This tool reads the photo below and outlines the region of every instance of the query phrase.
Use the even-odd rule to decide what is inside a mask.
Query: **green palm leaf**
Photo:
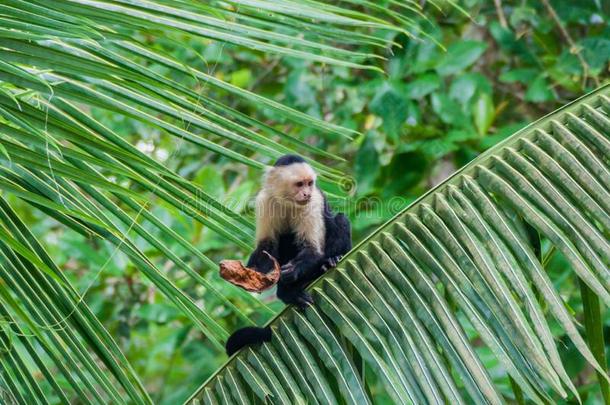
[[[610,300],[610,86],[605,86],[535,122],[471,162],[377,230],[344,258],[339,266],[310,287],[317,304],[301,313],[289,307],[270,323],[273,333],[272,342],[238,352],[190,398],[190,403],[243,403],[254,397],[263,402],[366,403],[374,399],[367,394],[371,381],[355,370],[360,358],[373,373],[395,403],[502,403],[502,396],[479,358],[478,345],[466,333],[472,327],[484,345],[489,348],[518,387],[534,402],[554,402],[556,397],[579,396],[561,361],[550,325],[556,321],[580,353],[599,373],[601,385],[609,383],[603,353],[596,341],[590,349],[531,245],[528,228],[533,227],[564,256],[586,288],[584,299],[594,301],[586,306],[594,312],[586,318],[599,322],[598,298],[607,306]],[[593,333],[597,322],[588,322],[587,331]]]
[[[104,110],[194,145],[221,158],[262,170],[268,162],[286,153],[308,152],[321,175],[322,185],[330,192],[340,192],[341,171],[314,161],[318,156],[335,163],[344,159],[304,142],[298,135],[280,132],[270,122],[261,122],[218,100],[218,93],[273,113],[281,123],[297,123],[317,130],[320,136],[352,137],[355,132],[312,117],[214,77],[214,68],[205,71],[186,65],[145,41],[149,35],[179,43],[186,37],[198,38],[203,44],[216,41],[276,55],[359,69],[379,69],[366,62],[378,55],[353,51],[355,45],[366,45],[371,49],[386,47],[389,41],[370,35],[370,29],[403,32],[407,27],[396,12],[372,14],[314,2],[303,5],[298,1],[208,2],[153,0],[5,0],[0,5],[0,321],[1,356],[0,383],[9,388],[16,403],[51,402],[69,403],[75,397],[90,403],[148,403],[152,402],[126,358],[88,306],[17,213],[24,203],[66,227],[109,248],[109,263],[119,251],[220,351],[228,333],[201,303],[201,297],[183,291],[154,258],[148,256],[142,242],[245,322],[253,322],[215,288],[206,275],[218,266],[191,242],[165,224],[151,206],[191,218],[226,241],[247,250],[252,244],[254,229],[251,220],[234,211],[190,181],[143,152],[89,114],[91,108]],[[240,290],[238,297],[269,316],[272,312],[261,301]],[[189,257],[173,252],[173,246],[180,246]],[[53,391],[53,399],[45,399],[42,393]]]
[[[176,43],[186,36],[246,47],[278,55],[355,68],[376,69],[366,63],[377,55],[352,51],[351,45],[382,48],[392,42],[371,34],[370,29],[400,32],[419,31],[407,14],[423,17],[418,1],[392,2],[393,10],[365,0],[343,0],[354,9],[311,0],[244,0],[197,2],[182,0],[4,0],[0,6],[0,346],[0,381],[16,403],[71,403],[75,397],[84,403],[151,403],[151,398],[116,343],[16,211],[17,199],[74,231],[109,247],[109,260],[119,251],[220,351],[229,332],[192,295],[182,290],[141,246],[142,241],[247,323],[253,322],[210,284],[204,273],[217,270],[214,262],[152,212],[150,200],[169,212],[186,215],[234,245],[249,248],[254,232],[252,223],[87,114],[89,108],[103,109],[193,144],[212,154],[259,170],[278,155],[298,151],[339,163],[342,159],[242,113],[215,98],[217,92],[270,111],[281,120],[315,129],[321,134],[351,138],[354,132],[312,117],[214,77],[214,72],[189,67],[145,41],[148,36],[161,36]],[[608,391],[598,300],[609,304],[610,152],[610,104],[606,87],[534,124],[480,158],[391,221],[355,249],[338,268],[312,287],[318,304],[302,314],[289,309],[273,321],[273,343],[241,352],[193,395],[192,402],[372,403],[371,386],[379,383],[395,402],[502,402],[497,386],[479,358],[480,345],[472,343],[472,329],[498,360],[517,387],[535,401],[548,401],[575,391],[557,351],[550,325],[550,314],[600,376],[604,394]],[[533,226],[568,260],[581,280],[587,343],[530,245],[528,233]],[[339,191],[340,170],[311,161],[321,173],[322,186],[330,193]],[[243,291],[240,298],[262,311],[271,311]],[[177,244],[189,254],[189,260],[171,249]]]

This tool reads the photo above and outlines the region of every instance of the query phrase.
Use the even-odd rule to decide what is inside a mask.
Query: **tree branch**
[[[576,55],[582,67],[583,71],[583,79],[582,88],[586,87],[586,81],[589,76],[590,68],[586,61],[582,55],[581,50],[575,43],[567,30],[564,26],[557,13],[548,0],[541,0],[547,10],[547,11],[559,29],[561,34],[570,47],[570,52]],[[600,85],[598,77],[592,77],[597,87]]]

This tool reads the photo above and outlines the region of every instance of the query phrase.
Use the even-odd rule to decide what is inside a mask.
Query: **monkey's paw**
[[[289,284],[293,283],[298,280],[297,279],[297,274],[295,265],[291,262],[289,262],[281,266],[280,279],[280,281],[284,284]]]
[[[295,299],[295,304],[299,310],[303,311],[308,307],[314,303],[314,302],[313,298],[311,294],[305,291],[304,291],[298,295]]]
[[[326,260],[322,266],[322,270],[325,272],[332,268],[336,267],[338,263],[341,259],[343,255],[339,255],[337,256],[331,257],[327,259]]]

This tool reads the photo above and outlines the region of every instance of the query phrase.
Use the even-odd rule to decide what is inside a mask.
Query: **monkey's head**
[[[274,165],[267,174],[266,181],[266,186],[267,190],[277,197],[281,198],[283,201],[301,206],[307,205],[310,201],[315,191],[316,174],[312,168],[302,157],[294,155],[285,155],[278,159]]]

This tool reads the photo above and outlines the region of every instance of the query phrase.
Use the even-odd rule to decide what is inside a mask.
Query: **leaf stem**
[[[582,280],[579,280],[581,294],[581,298],[583,303],[584,321],[587,341],[591,351],[601,366],[607,372],[607,365],[604,340],[603,323],[599,298]],[[604,404],[610,405],[610,385],[604,376],[600,372],[596,372],[599,383]]]

